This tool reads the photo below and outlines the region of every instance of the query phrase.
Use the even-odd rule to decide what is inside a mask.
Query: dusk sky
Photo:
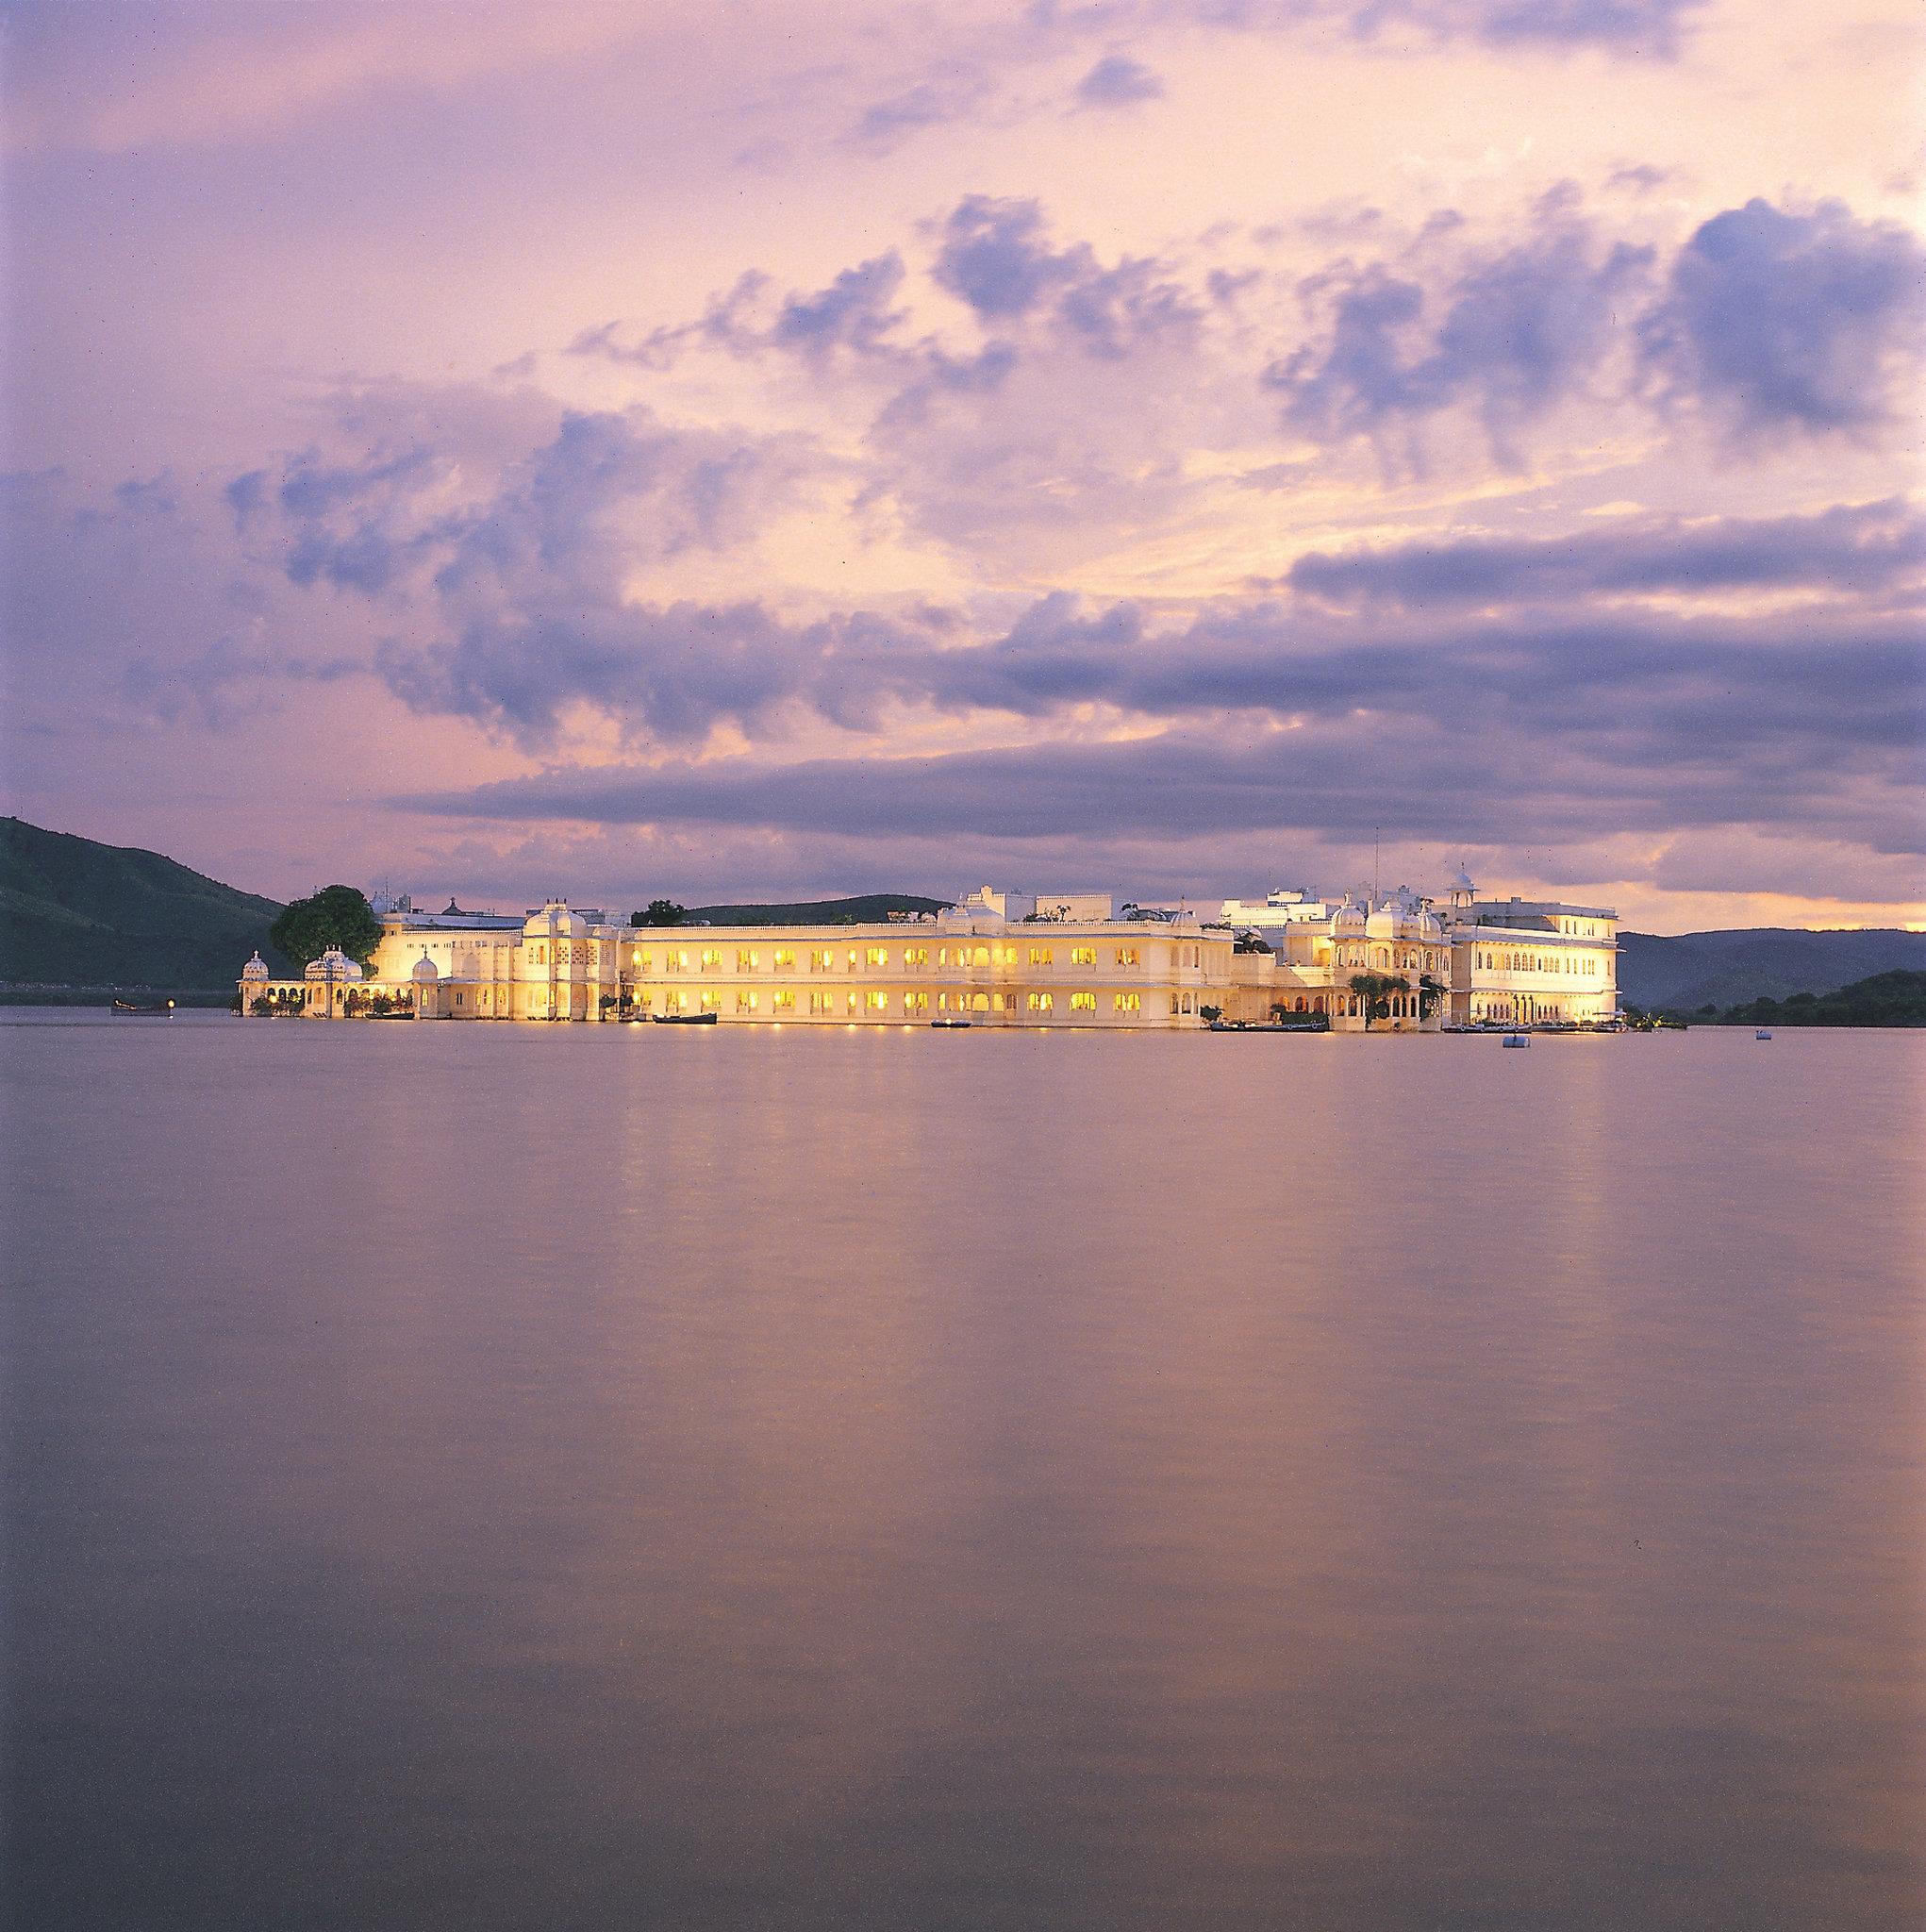
[[[126,7],[89,3],[6,8],[8,493],[4,808],[284,897],[338,878],[517,908],[555,891],[607,905],[977,885],[1207,894],[1370,880],[1438,889],[1463,862],[1486,889],[1611,904],[1639,928],[1925,922],[1918,394],[1926,314],[1917,0],[1038,0],[1033,6],[813,0]]]

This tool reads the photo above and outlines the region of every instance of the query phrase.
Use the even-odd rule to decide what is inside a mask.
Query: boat
[[[1755,1040],[1761,1041],[1769,1041],[1772,1038],[1771,1031],[1765,1029],[1757,1029],[1754,1036]]]
[[[1531,1043],[1529,1035],[1518,1032],[1512,1032],[1504,1035],[1502,1040],[1502,1045],[1505,1048],[1528,1048]]]
[[[651,1016],[655,1024],[695,1025],[715,1024],[719,1016],[712,1010],[691,1014],[678,1013],[668,1013]]]
[[[965,1018],[953,1017],[938,1017],[929,1023],[931,1028],[947,1030],[969,1029],[972,1022]]]
[[[128,1016],[167,1016],[174,1010],[175,1003],[172,998],[158,1003],[131,1003],[116,997],[111,1001],[110,1011],[117,1014]]]

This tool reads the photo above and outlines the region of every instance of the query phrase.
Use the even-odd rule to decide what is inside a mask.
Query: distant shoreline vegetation
[[[1877,974],[1826,993],[1796,992],[1783,999],[1761,997],[1721,1009],[1709,1004],[1693,1010],[1660,1008],[1650,1009],[1653,1015],[1702,1024],[1780,1027],[1911,1027],[1926,1025],[1926,972],[1896,970]],[[1646,1011],[1625,1002],[1627,1019],[1644,1019]]]

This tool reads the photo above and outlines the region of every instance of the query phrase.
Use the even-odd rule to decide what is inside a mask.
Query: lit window
[[[737,952],[737,969],[738,973],[757,970],[759,967],[759,954],[752,949],[739,948]]]
[[[961,949],[959,949],[959,963],[971,963],[980,967],[988,966],[990,962],[990,953],[988,947],[980,945],[974,948],[970,961],[964,961],[961,957]]]
[[[905,1011],[914,1012],[927,1011],[930,997],[926,991],[911,991],[905,993],[904,997]]]
[[[905,966],[927,966],[929,959],[928,947],[918,948],[905,948],[904,956]]]
[[[1070,957],[1072,966],[1094,966],[1096,962],[1096,948],[1088,946],[1078,946],[1071,949]]]
[[[875,990],[868,991],[865,995],[865,1006],[868,1010],[878,1011],[886,1009],[888,1002],[888,994],[885,991]]]
[[[1032,991],[1027,996],[1028,1009],[1034,1012],[1052,1011],[1054,1005],[1054,995],[1047,991]]]
[[[781,990],[774,992],[772,999],[772,1008],[776,1010],[792,1010],[795,1006],[795,992],[791,990]]]
[[[949,962],[949,954],[947,946],[938,949],[938,962],[939,966],[946,966]],[[959,948],[959,964],[962,959],[962,954]]]
[[[722,995],[719,990],[704,990],[700,995],[702,1009],[713,1011],[720,1009]]]
[[[1081,991],[1072,992],[1071,999],[1071,1007],[1073,1011],[1094,1012],[1097,1008],[1097,998],[1094,991]]]
[[[706,971],[718,970],[722,962],[721,948],[705,948],[702,953],[701,962],[702,970]]]
[[[858,954],[856,949],[849,948],[847,956],[847,961],[850,972],[855,972],[858,961]]]
[[[792,948],[776,948],[772,957],[772,968],[777,971],[790,970],[794,968],[796,956]]]
[[[820,948],[811,950],[811,971],[825,972],[833,969],[833,954],[830,949]]]
[[[813,1014],[828,1013],[834,1009],[834,994],[826,991],[811,991],[809,998],[809,1011]]]
[[[671,958],[671,962],[675,970],[687,970],[689,963],[689,952],[685,949],[675,951]]]
[[[888,955],[887,948],[880,946],[872,946],[866,950],[865,962],[870,968],[880,968],[888,965]]]
[[[736,1010],[740,1011],[754,1011],[757,1009],[759,998],[758,993],[752,990],[738,990],[736,997]]]
[[[1028,956],[1029,963],[1032,967],[1054,965],[1054,949],[1046,947],[1030,947]]]
[[[971,1007],[973,1011],[982,1012],[989,1009],[989,996],[980,991],[971,996]],[[997,999],[999,1009],[1001,1008],[1002,995],[998,994]]]
[[[1134,1013],[1140,1011],[1140,995],[1135,991],[1123,992],[1120,991],[1114,995],[1115,1008],[1117,1011]],[[1303,1003],[1300,1000],[1298,1008],[1302,1011]]]
[[[638,970],[645,972],[650,970],[651,962],[650,956],[643,951],[638,950],[633,953],[633,965]]]
[[[1119,967],[1137,967],[1140,963],[1140,953],[1137,947],[1119,947],[1116,954],[1116,962]]]

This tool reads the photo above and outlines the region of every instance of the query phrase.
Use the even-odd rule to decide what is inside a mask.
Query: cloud
[[[943,62],[926,78],[867,106],[846,136],[850,144],[877,153],[888,153],[915,133],[976,115],[990,100],[994,86],[987,75],[972,66]]]
[[[1124,54],[1111,53],[1102,58],[1085,74],[1074,91],[1077,102],[1087,108],[1110,108],[1130,106],[1163,97],[1164,90],[1161,80],[1150,68]]]
[[[793,297],[784,305],[770,337],[775,344],[821,357],[836,346],[845,346],[859,353],[874,349],[888,333],[904,320],[904,311],[888,307],[905,278],[902,258],[894,249],[840,273],[828,288],[813,295]]]
[[[937,283],[962,298],[981,319],[992,321],[1023,316],[1078,273],[1075,254],[1054,252],[1044,245],[1045,223],[1039,204],[1030,199],[999,200],[973,193],[961,200],[941,224],[941,240],[933,273]]]
[[[1521,434],[1586,383],[1615,347],[1614,310],[1641,281],[1652,260],[1650,250],[1621,242],[1603,245],[1560,196],[1541,205],[1538,231],[1515,247],[1470,257],[1436,292],[1378,264],[1336,268],[1305,282],[1305,297],[1330,312],[1323,336],[1277,360],[1265,372],[1264,384],[1283,398],[1286,425],[1325,444],[1365,438],[1414,469],[1423,467],[1419,425],[1459,402],[1475,406],[1495,456],[1510,468],[1519,466]]]
[[[1922,723],[1917,675],[1902,717],[1893,713],[1907,673],[1907,640],[1837,638],[1817,647],[1784,639],[1767,650],[1731,631],[1702,638],[1657,630],[1634,639],[1578,628],[1551,637],[1523,631],[1485,637],[1475,652],[1412,647],[1329,652],[1269,666],[1273,691],[1301,705],[1292,728],[1239,732],[1184,724],[1152,735],[1095,743],[1057,741],[907,758],[841,758],[781,764],[744,758],[651,767],[559,770],[476,790],[400,800],[414,809],[476,818],[772,826],[789,831],[872,837],[1168,840],[1270,828],[1352,834],[1375,824],[1395,838],[1560,844],[1597,837],[1602,828],[1660,832],[1706,824],[1821,828],[1892,851],[1918,849],[1921,821],[1909,737]],[[1192,698],[1222,676],[1194,670],[1184,681]]]
[[[1823,202],[1808,211],[1786,210],[1757,198],[1705,221],[1673,261],[1665,296],[1645,317],[1640,328],[1645,363],[1667,401],[1702,405],[1743,439],[1791,429],[1816,434],[1867,432],[1893,419],[1904,379],[1918,373],[1926,325],[1926,252],[1916,238],[1892,224],[1860,221],[1840,202]]]
[[[1572,604],[1592,597],[1799,589],[1837,596],[1877,594],[1917,579],[1926,560],[1926,520],[1895,498],[1802,516],[1688,523],[1674,519],[1546,540],[1426,541],[1337,553],[1313,552],[1298,559],[1284,580],[1291,589],[1336,606],[1377,601],[1409,608],[1530,602]]]

